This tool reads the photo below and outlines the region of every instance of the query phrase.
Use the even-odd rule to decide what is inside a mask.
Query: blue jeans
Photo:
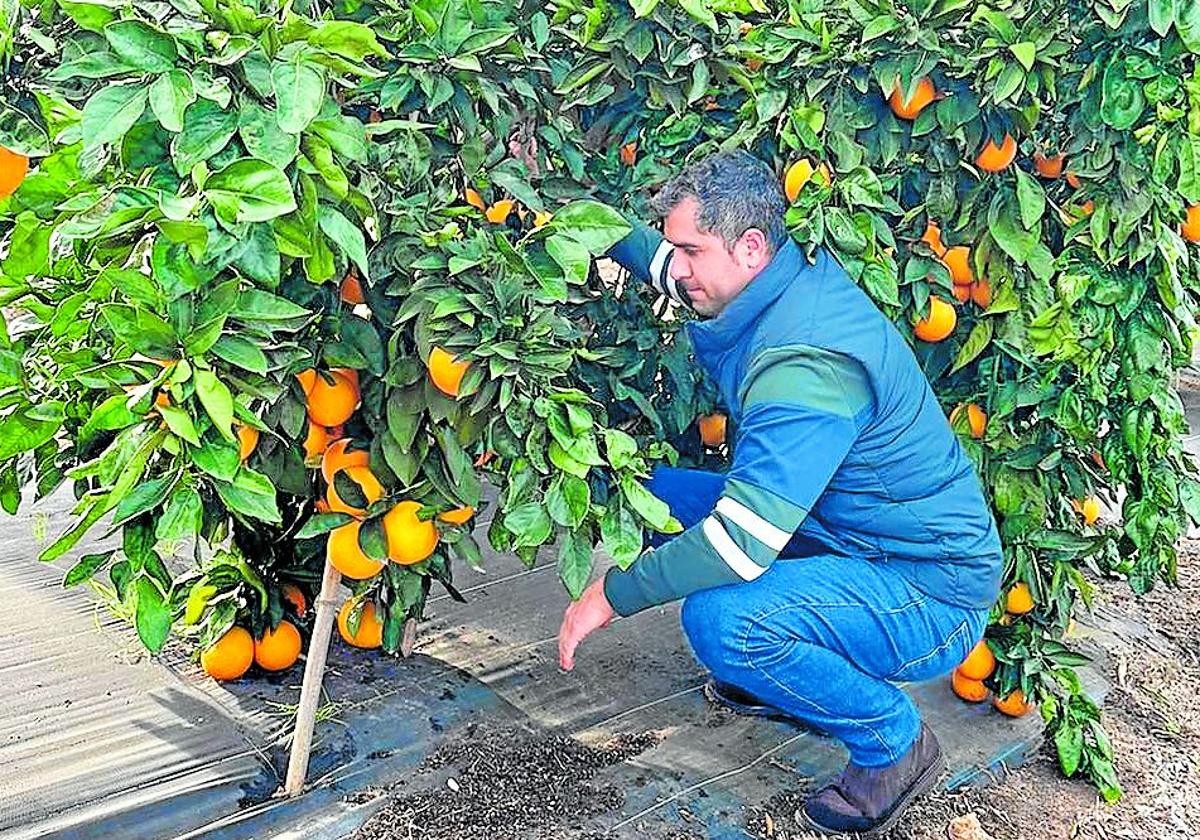
[[[683,601],[682,626],[698,661],[719,680],[733,685],[844,743],[853,762],[864,767],[884,766],[900,760],[920,731],[920,712],[897,683],[926,680],[952,671],[984,634],[988,611],[955,607],[924,594],[885,563],[821,552],[797,557],[789,549],[757,580],[695,592]],[[646,486],[663,500],[686,528],[698,523],[713,510],[724,486],[724,475],[660,466]],[[649,543],[661,544],[668,536],[654,533]]]

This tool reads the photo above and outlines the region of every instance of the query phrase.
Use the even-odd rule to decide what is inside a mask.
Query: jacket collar
[[[798,274],[803,260],[799,247],[789,237],[764,268],[715,318],[690,322],[688,328],[697,355],[705,355],[725,352],[735,345],[764,311],[777,300]]]

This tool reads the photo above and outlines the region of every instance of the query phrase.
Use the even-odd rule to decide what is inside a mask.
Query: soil
[[[619,736],[601,746],[587,746],[568,736],[530,733],[514,729],[480,730],[467,733],[468,740],[449,743],[430,756],[413,776],[388,788],[389,802],[360,828],[353,840],[465,840],[484,837],[488,840],[557,840],[564,837],[591,840],[580,826],[586,819],[618,809],[623,804],[623,793],[613,785],[593,785],[588,782],[602,769],[637,755],[657,742],[654,735]]]
[[[1114,742],[1124,797],[1115,805],[1104,804],[1085,781],[1062,778],[1050,749],[989,788],[929,794],[914,804],[885,840],[1169,840],[1200,834],[1200,604],[1200,540],[1180,544],[1179,589],[1163,586],[1137,600],[1122,581],[1099,582],[1094,605],[1104,624],[1122,629],[1099,640],[1108,655],[1111,686],[1103,720]],[[568,737],[510,731],[479,732],[470,741],[451,743],[433,755],[416,774],[384,791],[390,800],[355,836],[355,840],[476,840],[599,840],[581,827],[589,818],[618,810],[624,799],[622,791],[589,782],[600,769],[626,760],[654,744],[654,735],[646,734],[591,748]],[[762,840],[818,840],[801,828],[795,814],[807,791],[803,783],[745,814],[745,836]],[[685,835],[670,834],[648,840],[692,840]]]

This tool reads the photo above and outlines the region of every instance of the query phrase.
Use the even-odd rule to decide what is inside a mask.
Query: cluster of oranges
[[[977,703],[985,701],[991,692],[985,682],[994,673],[996,666],[995,656],[985,641],[979,641],[962,663],[951,673],[951,685],[955,695],[968,702]],[[1036,704],[1027,701],[1022,690],[1018,688],[1003,697],[997,696],[993,698],[993,706],[1004,714],[1013,717],[1021,717],[1036,708]]]
[[[275,672],[287,670],[298,661],[302,648],[301,633],[291,621],[284,618],[275,629],[267,629],[257,641],[245,627],[235,625],[228,630],[212,645],[202,652],[200,662],[205,672],[215,679],[224,681],[241,678],[253,664],[266,671]],[[285,584],[282,588],[282,597],[299,619],[306,615],[307,601],[302,590],[293,584]]]
[[[489,204],[483,198],[479,192],[473,188],[467,187],[464,192],[464,198],[467,204],[484,213],[488,222],[495,224],[505,224],[514,209],[523,221],[526,217],[527,211],[514,200],[509,198],[503,198]],[[548,211],[535,211],[533,221],[534,228],[539,228],[549,223],[554,215]]]

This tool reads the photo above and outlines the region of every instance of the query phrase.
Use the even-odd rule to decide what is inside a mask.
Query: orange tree
[[[678,527],[636,481],[656,459],[714,462],[726,452],[701,447],[695,417],[713,410],[713,391],[692,369],[678,311],[625,282],[600,282],[592,260],[627,229],[611,205],[638,216],[646,192],[696,154],[742,146],[775,163],[791,200],[787,224],[805,248],[828,247],[912,342],[983,478],[1006,545],[1006,586],[987,636],[995,669],[974,680],[1010,714],[1039,702],[1067,774],[1086,773],[1110,799],[1120,792],[1103,726],[1072,669],[1086,660],[1061,641],[1075,603],[1092,595],[1088,574],[1123,576],[1137,593],[1174,576],[1175,542],[1200,514],[1195,469],[1179,445],[1185,422],[1170,377],[1191,355],[1200,195],[1200,10],[1180,1],[1004,4],[822,0],[638,0],[632,3],[342,2],[324,13],[228,0],[168,3],[152,15],[92,3],[7,5],[16,41],[0,45],[7,66],[0,144],[33,169],[10,166],[16,193],[1,200],[3,299],[14,315],[0,347],[0,500],[11,511],[29,483],[42,495],[70,479],[79,519],[42,557],[58,558],[100,520],[121,530],[121,548],[84,556],[66,575],[71,584],[106,571],[149,647],[158,648],[172,627],[198,627],[201,648],[243,623],[257,638],[285,614],[281,583],[312,583],[327,553],[352,579],[355,596],[339,621],[347,638],[404,650],[432,579],[453,589],[450,561],[480,559],[469,528],[486,480],[498,489],[488,541],[532,563],[540,547],[556,543],[560,575],[573,595],[587,582],[594,543],[625,564],[640,550],[642,529]],[[195,545],[193,568],[170,563],[179,544]],[[1097,520],[1100,497],[1118,516]]]

